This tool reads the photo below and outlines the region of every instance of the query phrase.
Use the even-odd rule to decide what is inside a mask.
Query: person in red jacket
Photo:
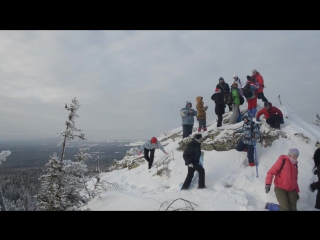
[[[280,155],[278,159],[275,163],[270,169],[267,173],[265,184],[265,191],[267,194],[270,190],[273,178],[274,178],[274,183],[275,187],[274,188],[275,194],[280,206],[280,211],[297,211],[297,201],[299,200],[298,171],[298,163],[297,158],[298,160],[299,153],[298,149],[294,148],[290,148],[288,154],[289,155]]]
[[[272,103],[270,102],[265,102],[264,104],[264,108],[263,108],[259,111],[258,112],[256,116],[256,121],[260,122],[260,116],[263,115],[264,115],[265,118],[267,123],[272,127],[278,129],[280,129],[280,123],[284,125],[283,114],[277,107],[272,106]]]
[[[257,98],[262,100],[264,103],[269,101],[267,100],[266,96],[265,98],[263,91],[264,87],[264,80],[260,73],[255,69],[252,72],[252,78],[256,80],[254,81],[257,81],[259,85],[259,89],[257,91]]]

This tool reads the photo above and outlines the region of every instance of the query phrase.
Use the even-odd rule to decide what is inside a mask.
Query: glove
[[[259,122],[260,122],[260,118],[256,118],[256,121]]]
[[[284,124],[284,122],[283,117],[280,123],[283,124]]]
[[[193,164],[190,164],[187,166],[193,168]]]
[[[272,185],[267,185],[269,184],[265,185],[265,192],[268,193],[269,193],[271,186]]]
[[[309,189],[312,193],[313,192],[315,191],[315,188],[314,190],[310,184]]]
[[[141,154],[140,150],[138,153],[138,156],[142,155]]]

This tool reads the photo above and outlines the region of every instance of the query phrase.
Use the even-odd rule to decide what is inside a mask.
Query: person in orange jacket
[[[299,200],[298,169],[298,160],[299,152],[297,148],[290,148],[287,155],[280,155],[278,159],[275,163],[269,170],[266,177],[265,184],[265,190],[267,194],[270,190],[273,178],[274,178],[274,183],[275,187],[274,188],[275,194],[280,206],[280,211],[297,211],[297,201]]]
[[[198,96],[197,98],[196,96],[196,103],[197,115],[197,119],[199,123],[198,130],[198,132],[201,132],[201,129],[203,129],[203,131],[207,131],[206,122],[206,111],[208,108],[208,106],[204,106],[203,98],[202,96]]]

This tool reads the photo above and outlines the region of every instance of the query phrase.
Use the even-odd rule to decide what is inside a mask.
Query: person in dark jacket
[[[188,166],[188,173],[186,178],[181,189],[182,190],[187,190],[189,187],[191,183],[194,176],[194,172],[198,170],[199,176],[198,185],[198,189],[206,188],[205,187],[205,171],[203,167],[200,163],[201,149],[201,145],[200,141],[202,137],[201,133],[196,133],[192,139],[187,145],[186,148],[183,153],[183,158],[185,162],[185,165]]]
[[[226,104],[227,100],[226,102],[227,95],[228,95],[230,91],[230,87],[229,87],[228,83],[225,82],[223,78],[224,77],[220,77],[219,79],[219,83],[215,87],[220,89],[223,96],[224,101]],[[229,112],[233,111],[232,110],[232,105],[228,105],[229,109]]]
[[[317,190],[316,202],[314,207],[320,210],[320,192],[319,194],[320,188],[320,148],[319,148],[314,152],[314,156],[313,157],[315,166],[314,167],[314,175],[317,175],[318,177],[318,181],[311,184],[310,185],[310,191],[315,192],[313,191]]]
[[[217,127],[218,127],[222,126],[222,122],[223,118],[222,116],[225,112],[225,108],[226,106],[224,101],[223,96],[221,93],[221,89],[216,87],[215,92],[211,97],[211,98],[215,103],[215,112],[218,117],[217,123]]]
[[[272,103],[270,102],[265,102],[264,104],[264,108],[263,108],[259,111],[258,112],[256,116],[256,121],[260,122],[260,116],[263,115],[264,115],[265,118],[267,123],[272,127],[280,130],[280,123],[284,125],[283,114],[277,107],[272,106]]]

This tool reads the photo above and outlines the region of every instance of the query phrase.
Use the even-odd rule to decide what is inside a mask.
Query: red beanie
[[[157,141],[158,141],[156,137],[152,137],[151,139],[151,143],[157,143]]]

